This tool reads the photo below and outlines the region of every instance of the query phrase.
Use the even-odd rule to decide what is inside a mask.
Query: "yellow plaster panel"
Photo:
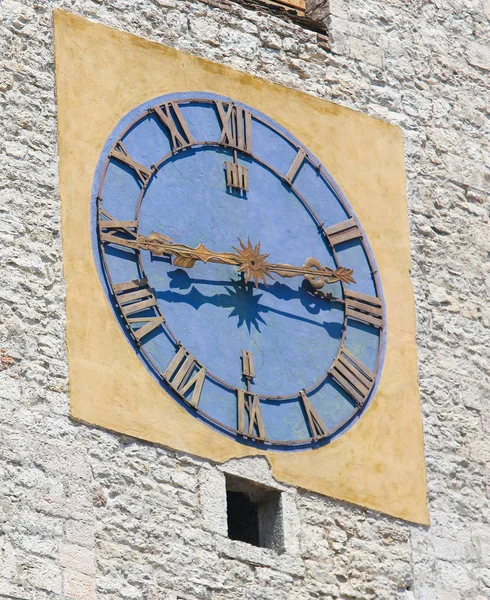
[[[403,141],[401,129],[351,110],[166,47],[57,10],[54,12],[64,267],[67,284],[67,338],[72,416],[77,419],[219,462],[245,455],[266,454],[278,480],[418,523],[428,523],[424,454],[418,387],[413,294],[409,277],[410,258],[405,187]],[[252,106],[286,127],[322,161],[344,191],[367,233],[378,265],[387,307],[387,353],[381,381],[374,401],[357,424],[330,445],[314,450],[291,453],[265,452],[239,444],[189,416],[162,388],[147,371],[126,340],[105,297],[93,260],[89,223],[92,178],[103,144],[120,119],[138,104],[169,92],[203,91],[229,96]]]

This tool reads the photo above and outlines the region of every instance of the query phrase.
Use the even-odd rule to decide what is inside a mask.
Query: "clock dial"
[[[133,110],[118,124],[103,150],[94,181],[94,237],[100,277],[117,317],[136,353],[162,385],[189,414],[239,441],[274,450],[305,449],[324,444],[343,432],[360,417],[374,395],[381,369],[385,330],[383,299],[374,259],[360,225],[346,199],[319,161],[282,127],[254,109],[220,96],[194,93],[161,97]]]

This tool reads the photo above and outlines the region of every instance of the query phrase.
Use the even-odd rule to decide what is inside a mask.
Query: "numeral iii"
[[[346,315],[350,318],[381,328],[383,327],[383,317],[382,302],[380,298],[364,294],[350,290],[345,290],[345,299]]]

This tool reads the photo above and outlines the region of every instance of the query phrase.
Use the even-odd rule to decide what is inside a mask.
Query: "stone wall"
[[[0,596],[30,599],[130,599],[387,600],[490,600],[490,304],[490,236],[488,222],[490,175],[490,5],[489,0],[330,0],[329,39],[272,15],[218,0],[3,0],[1,7],[1,57],[0,90],[2,106],[0,236]],[[72,422],[69,417],[67,367],[64,340],[64,298],[58,189],[52,11],[55,6],[345,105],[400,125],[405,133],[414,283],[417,305],[420,378],[424,419],[431,520],[430,528],[415,526],[299,490],[288,490],[295,529],[288,552],[280,554],[226,539],[209,517],[209,483],[220,469],[200,460]],[[267,470],[261,460],[249,468]]]

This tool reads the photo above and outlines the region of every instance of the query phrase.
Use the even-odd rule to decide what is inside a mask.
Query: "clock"
[[[358,420],[374,398],[383,363],[386,326],[383,296],[375,260],[361,225],[338,186],[317,158],[283,127],[255,109],[240,102],[213,94],[196,92],[167,95],[138,106],[119,122],[104,146],[93,181],[93,228],[94,253],[102,286],[128,342],[148,370],[187,413],[241,443],[278,451],[305,450],[324,445],[343,433]]]

